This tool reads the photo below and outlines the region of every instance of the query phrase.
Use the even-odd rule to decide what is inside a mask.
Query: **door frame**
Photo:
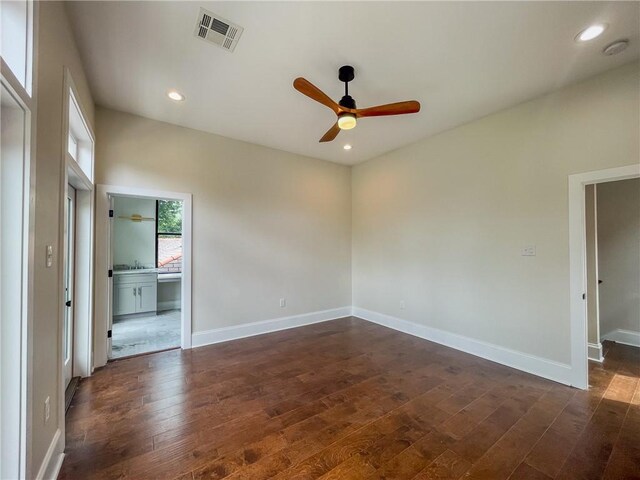
[[[190,349],[192,344],[192,222],[192,194],[124,186],[98,184],[97,188],[96,201],[96,236],[95,247],[96,251],[95,288],[95,315],[94,356],[95,368],[107,364],[109,354],[108,350],[109,346],[108,330],[112,312],[113,278],[108,276],[108,271],[112,269],[111,228],[109,214],[111,196],[117,196],[173,200],[183,201],[182,237],[183,241],[183,258],[181,296],[181,349]]]
[[[71,128],[69,120],[71,100],[80,113],[82,122],[90,143],[90,154],[93,162],[95,155],[95,135],[87,120],[86,110],[79,100],[79,95],[70,71],[65,67],[63,73],[63,123],[61,131],[62,156],[63,160],[62,164],[61,181],[63,222],[66,222],[66,201],[68,194],[68,187],[72,186],[76,191],[75,206],[75,229],[74,276],[75,280],[73,352],[73,371],[76,376],[87,377],[93,373],[93,322],[94,290],[92,281],[94,268],[94,182],[81,167],[77,160],[70,155],[68,149],[69,132]],[[64,433],[65,384],[63,372],[60,371],[61,390],[60,395],[61,428]],[[60,232],[59,244],[63,248],[62,253],[66,256],[66,236],[63,228]],[[60,301],[60,331],[63,331],[64,313],[64,301]],[[63,269],[66,259],[61,256],[59,277],[63,283],[64,275]]]
[[[59,228],[58,239],[61,255],[58,264],[58,276],[60,285],[64,285],[64,270],[66,251],[65,225],[67,220],[66,211],[66,203],[69,185],[76,189],[75,202],[75,233],[74,272],[75,283],[74,296],[73,367],[73,375],[83,377],[89,377],[93,371],[93,353],[92,346],[94,286],[92,281],[94,265],[93,255],[94,229],[94,190],[93,179],[87,176],[76,159],[69,154],[68,142],[70,129],[70,104],[72,100],[80,114],[81,120],[90,144],[89,152],[92,163],[95,156],[95,135],[87,120],[86,110],[80,102],[78,92],[69,69],[64,66],[63,73],[61,147],[60,196],[59,203],[63,228]],[[60,354],[58,362],[58,430],[60,434],[61,452],[66,446],[65,398],[66,388],[64,374],[63,326],[65,305],[62,286],[58,291],[59,304],[58,323]]]
[[[570,309],[571,355],[572,379],[572,386],[586,390],[589,384],[588,379],[588,348],[587,325],[587,303],[583,295],[587,292],[586,273],[586,259],[585,186],[589,184],[596,184],[640,177],[640,163],[626,166],[569,175],[568,179],[569,215],[570,298]]]
[[[0,56],[0,81],[23,108],[25,112],[22,199],[21,205],[14,207],[22,209],[22,217],[21,294],[20,338],[19,342],[20,354],[15,363],[18,375],[19,406],[13,418],[19,423],[17,438],[13,438],[18,450],[18,456],[10,460],[12,466],[16,466],[21,478],[32,478],[39,474],[44,465],[34,466],[31,444],[34,418],[40,418],[34,414],[33,399],[33,351],[34,299],[34,283],[36,264],[35,231],[37,118],[38,70],[38,35],[39,7],[38,2],[27,0],[26,37],[27,48],[25,54],[26,72],[25,85],[21,83],[4,59]]]
[[[22,180],[20,195],[22,199],[21,204],[15,205],[15,209],[19,209],[21,213],[21,223],[20,234],[21,238],[20,281],[20,313],[17,343],[19,351],[19,358],[15,359],[15,390],[19,396],[17,411],[12,411],[11,416],[18,424],[16,434],[17,438],[11,438],[17,446],[18,454],[16,458],[9,459],[9,466],[18,470],[20,478],[32,478],[35,468],[32,464],[32,454],[30,446],[33,420],[33,360],[34,284],[35,258],[35,202],[36,160],[35,153],[37,104],[20,83],[4,60],[0,57],[0,82],[24,112]],[[35,5],[29,4],[29,14],[34,22]]]

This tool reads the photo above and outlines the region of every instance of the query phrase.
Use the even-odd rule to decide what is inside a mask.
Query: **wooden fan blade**
[[[407,101],[377,106],[361,109],[356,109],[356,117],[365,117],[384,116],[416,113],[420,111],[420,103],[416,101]]]
[[[296,90],[314,100],[330,108],[337,114],[341,111],[339,105],[323,92],[306,79],[299,77],[294,80],[293,85]]]
[[[337,122],[325,133],[325,134],[320,140],[320,142],[328,142],[334,140],[340,131],[340,129]]]

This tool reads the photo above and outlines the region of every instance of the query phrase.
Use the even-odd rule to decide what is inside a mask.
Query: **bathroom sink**
[[[138,273],[136,274],[145,273],[157,273],[157,268],[150,266],[137,266],[118,264],[120,265],[114,265],[113,272],[119,274],[131,274]]]
[[[114,270],[114,274],[134,274],[153,273],[157,273],[158,270],[156,268],[152,268],[142,269],[138,268],[140,269],[124,270]]]

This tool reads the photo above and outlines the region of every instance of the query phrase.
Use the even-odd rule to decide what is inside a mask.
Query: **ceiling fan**
[[[420,111],[420,103],[416,101],[407,101],[359,109],[356,106],[355,100],[348,94],[348,83],[354,79],[354,68],[348,65],[340,67],[338,76],[339,80],[345,83],[345,94],[339,103],[334,102],[331,98],[307,80],[301,77],[295,79],[293,85],[296,90],[314,100],[330,108],[338,117],[336,122],[325,134],[319,142],[328,142],[334,140],[341,130],[349,130],[356,126],[358,118],[416,113]]]

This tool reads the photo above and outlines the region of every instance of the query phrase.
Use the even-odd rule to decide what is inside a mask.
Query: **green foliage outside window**
[[[157,229],[159,233],[182,233],[182,201],[166,200],[158,200],[158,227]]]

